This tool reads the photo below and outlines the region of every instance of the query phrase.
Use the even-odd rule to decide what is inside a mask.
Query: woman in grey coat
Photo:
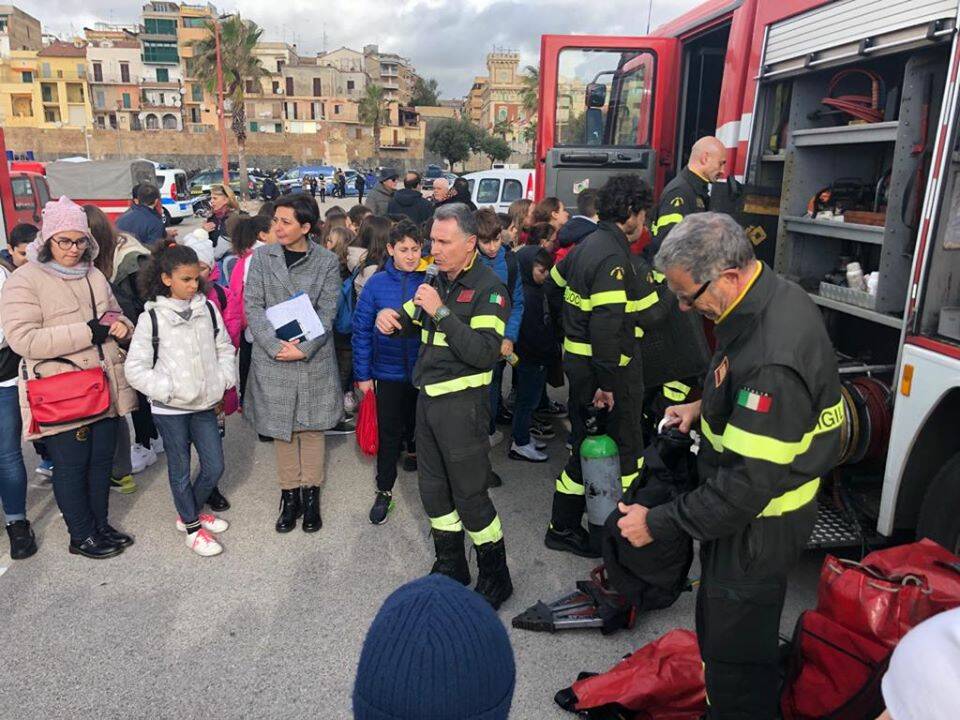
[[[264,246],[254,251],[244,289],[244,301],[248,325],[253,337],[252,357],[243,414],[251,421],[257,433],[274,439],[281,496],[280,514],[275,529],[283,534],[295,528],[297,518],[303,514],[303,531],[312,532],[320,529],[319,489],[324,479],[325,456],[323,431],[336,425],[342,416],[342,396],[332,337],[332,329],[341,285],[339,263],[334,254],[309,240],[307,236],[318,225],[319,213],[315,200],[304,194],[285,195],[277,201],[272,223],[278,244]],[[266,309],[289,299],[300,291],[308,295],[326,331],[321,337],[308,341],[286,341],[278,339],[275,330],[266,317]]]

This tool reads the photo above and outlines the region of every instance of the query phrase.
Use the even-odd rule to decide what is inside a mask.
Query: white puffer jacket
[[[209,302],[202,293],[196,293],[190,304],[192,315],[185,321],[175,310],[174,301],[164,296],[146,303],[132,338],[124,368],[129,383],[153,402],[179,410],[198,411],[210,409],[222,400],[224,392],[236,384],[234,350],[219,311],[212,308],[218,329],[215,337]],[[159,342],[157,364],[153,367],[152,323],[149,312],[152,308],[156,312]]]

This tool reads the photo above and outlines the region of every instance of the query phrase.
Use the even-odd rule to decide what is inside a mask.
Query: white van
[[[477,207],[491,207],[498,212],[506,213],[513,202],[525,198],[533,200],[535,185],[535,169],[494,169],[466,174],[464,178],[469,182],[471,198]]]
[[[160,192],[163,211],[166,225],[178,225],[184,218],[194,216],[193,205],[185,171],[176,168],[166,169],[157,168],[155,171]]]

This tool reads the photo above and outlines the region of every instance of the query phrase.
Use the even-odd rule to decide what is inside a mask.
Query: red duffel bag
[[[364,393],[359,407],[356,425],[356,437],[359,448],[365,455],[374,456],[378,453],[378,425],[376,399],[374,391],[369,391]]]
[[[703,666],[695,632],[683,629],[675,629],[631,654],[605,673],[578,680],[573,686],[557,693],[555,700],[564,709],[577,712],[609,706],[632,712],[630,716],[636,720],[698,720],[706,711],[706,698]]]

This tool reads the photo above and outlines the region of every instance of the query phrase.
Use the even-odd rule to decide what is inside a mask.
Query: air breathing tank
[[[591,546],[599,553],[602,528],[608,517],[616,508],[622,497],[622,488],[618,446],[612,438],[605,433],[606,412],[591,405],[584,412],[586,435],[580,446],[581,465]]]

